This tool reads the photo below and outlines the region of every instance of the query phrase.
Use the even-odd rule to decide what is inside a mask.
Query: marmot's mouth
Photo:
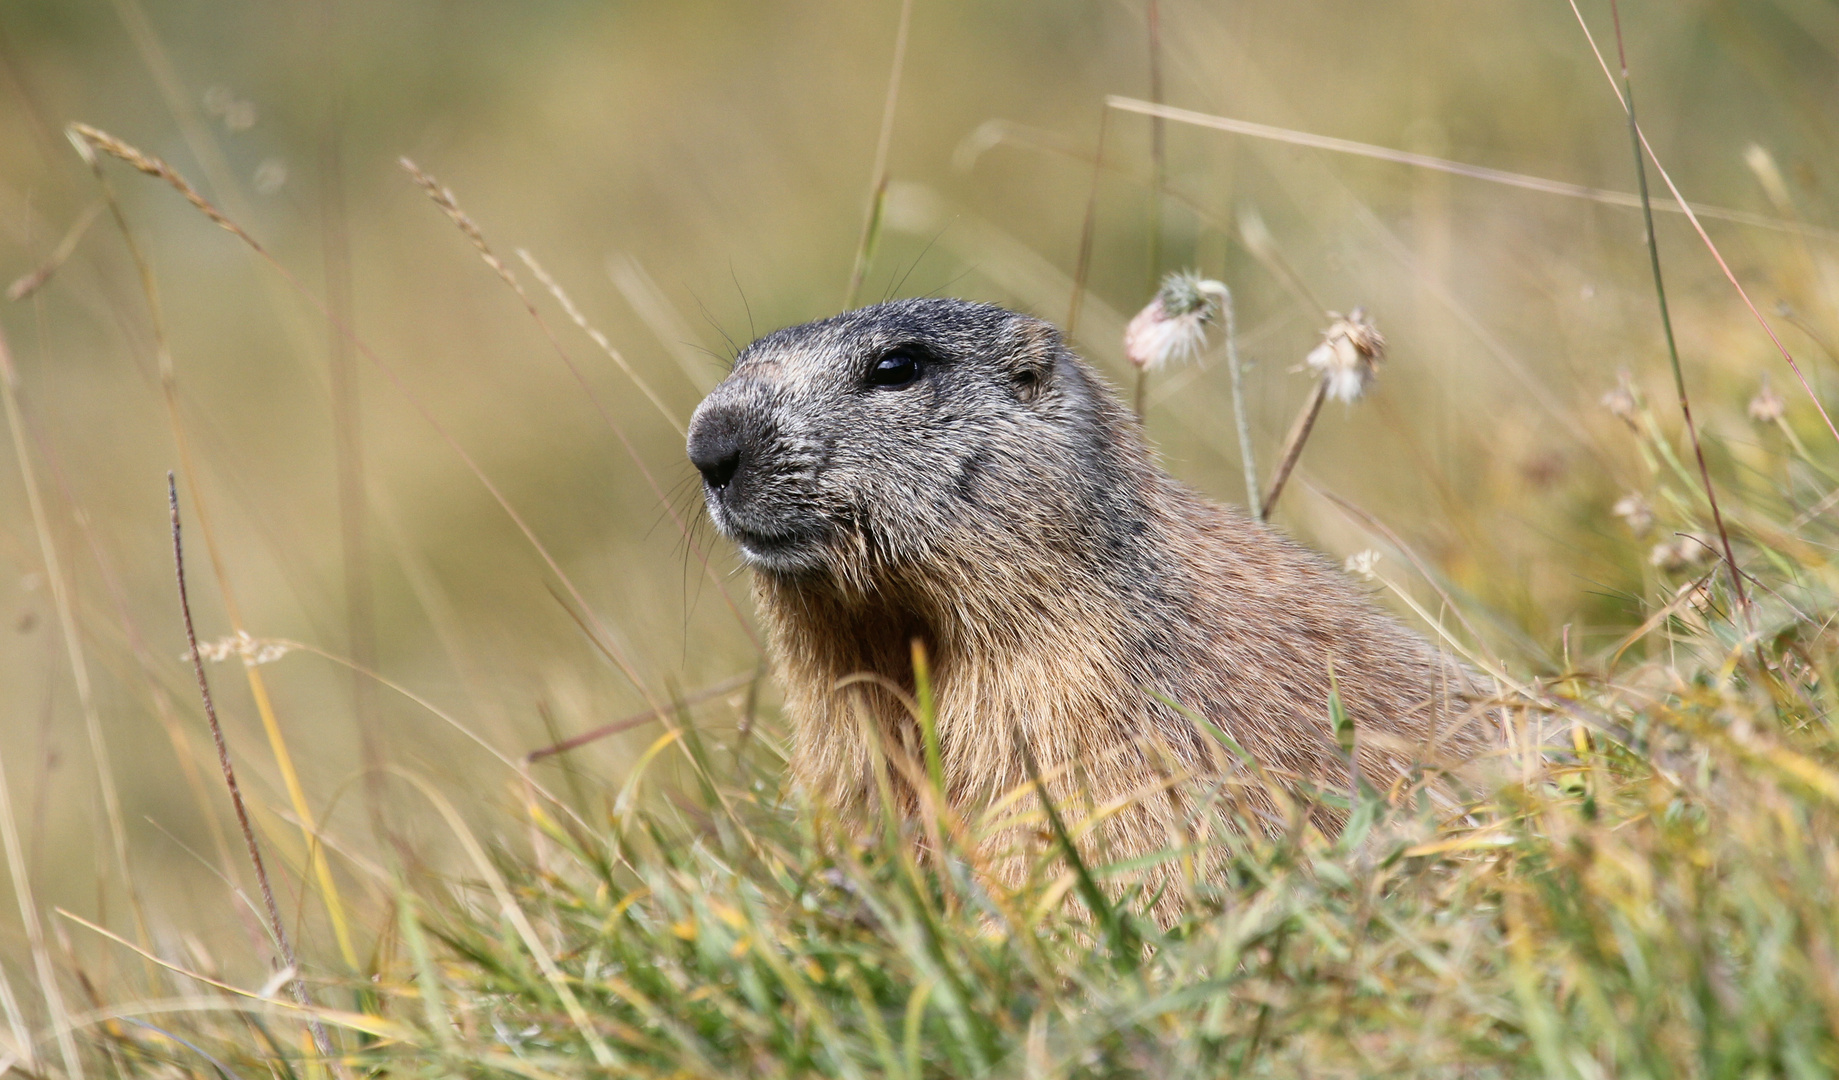
[[[731,526],[730,531],[734,540],[751,551],[765,554],[782,552],[802,544],[809,538],[797,533],[768,533]]]
[[[765,532],[738,526],[730,522],[726,531],[737,544],[748,561],[761,568],[779,571],[811,570],[819,560],[819,536],[809,532]]]

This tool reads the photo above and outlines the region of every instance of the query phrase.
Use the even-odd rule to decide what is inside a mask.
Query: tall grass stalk
[[[1192,110],[1120,95],[1106,97],[1107,108],[1258,139],[1394,163],[1529,191],[1638,210],[1642,204],[1638,194],[1593,187],[1377,145]],[[1803,237],[1839,242],[1839,229],[1817,226],[1789,217],[1776,216],[1697,202],[1658,205],[1655,209],[1668,213],[1728,222]]]
[[[340,0],[321,0],[318,51],[327,91],[318,147],[319,200],[318,211],[323,289],[329,314],[325,320],[325,351],[332,420],[347,647],[355,663],[374,667],[376,652],[376,604],[371,561],[371,514],[364,483],[365,461],[361,384],[350,346],[337,328],[352,321],[353,297],[352,262],[344,171],[344,134],[348,120],[347,77],[340,67]],[[381,725],[375,721],[370,683],[354,675],[349,682],[354,722],[359,731],[365,771],[364,800],[374,837],[385,837],[382,782],[388,757]]]
[[[1686,200],[1647,140],[1644,133],[1636,124],[1635,136],[1680,208],[1745,306],[1787,364],[1815,407],[1836,443],[1839,443],[1839,427],[1835,425],[1824,404],[1803,373],[1798,363],[1755,304],[1701,223],[1697,208]],[[1623,108],[1632,115],[1632,101],[1626,97],[1581,13],[1576,0],[1568,1],[1600,67]],[[1620,25],[1618,13],[1615,17],[1620,50]],[[1616,11],[1612,1],[1612,15]]]
[[[139,939],[144,946],[150,942],[145,915],[128,856],[127,836],[114,769],[95,700],[87,659],[72,605],[71,588],[60,557],[29,450],[24,419],[19,400],[20,382],[5,332],[0,329],[0,393],[45,570],[78,697],[101,796],[110,843]]]
[[[1105,148],[1110,112],[1109,107],[1100,107],[1099,124],[1092,157],[1092,177],[1082,221],[1079,245],[1067,317],[1063,330],[1069,340],[1075,334],[1089,278],[1095,240],[1098,198],[1105,167]]]
[[[889,178],[887,165],[909,37],[913,0],[902,0],[893,55],[872,167],[868,200],[860,236],[854,257],[844,304],[845,309],[856,307],[862,285],[872,262],[883,222]]]
[[[1166,123],[1157,115],[1151,122],[1151,178],[1149,186],[1148,241],[1148,287],[1153,294],[1160,281],[1163,258],[1163,195],[1167,182]],[[1160,0],[1146,0],[1145,14],[1150,100],[1159,106],[1164,100],[1163,77],[1163,53]],[[1139,401],[1138,416],[1142,417],[1141,400],[1141,385],[1139,381]]]
[[[1237,435],[1244,478],[1247,513],[1255,519],[1263,520],[1264,516],[1256,463],[1256,457],[1248,419],[1241,361],[1238,350],[1235,301],[1230,288],[1223,288],[1219,299],[1220,303],[1235,429]]]
[[[1269,489],[1260,502],[1257,514],[1260,520],[1269,520],[1311,433],[1316,420],[1327,398],[1328,380],[1318,379],[1293,422],[1280,452]]]
[[[1621,72],[1623,102],[1627,116],[1631,146],[1634,156],[1652,275],[1672,373],[1681,412],[1696,459],[1700,476],[1728,569],[1734,596],[1747,618],[1749,603],[1743,580],[1744,575],[1735,558],[1707,464],[1698,430],[1694,421],[1684,380],[1667,299],[1648,189],[1641,134],[1637,123],[1617,0],[1610,0]]]
[[[193,622],[185,572],[178,493],[175,476],[169,472],[169,506],[176,582],[189,652],[206,718],[218,753],[220,767],[240,826],[284,970],[292,972],[289,987],[297,1003],[304,1009],[312,1009],[313,1003],[300,972],[299,961],[287,934],[250,820],[213,702]],[[335,1061],[335,1051],[323,1024],[316,1018],[308,1018],[314,1044],[322,1058],[329,1062]]]
[[[7,778],[5,752],[0,748],[0,843],[3,847],[14,894],[38,983],[38,989],[45,1002],[49,1022],[68,1077],[72,1080],[81,1080],[85,1075],[55,967],[52,962],[18,830]],[[21,1043],[20,1052],[26,1069],[37,1069],[36,1054],[32,1040],[28,1037]]]

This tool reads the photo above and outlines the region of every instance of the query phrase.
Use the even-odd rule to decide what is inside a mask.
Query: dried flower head
[[[1785,401],[1773,390],[1766,373],[1762,380],[1760,388],[1748,403],[1748,414],[1751,420],[1760,424],[1771,424],[1781,420],[1785,414]]]
[[[1664,571],[1673,572],[1687,571],[1706,565],[1711,559],[1714,551],[1710,539],[1701,534],[1689,532],[1679,534],[1658,544],[1651,550],[1649,558],[1650,564]]]
[[[1701,616],[1713,612],[1715,605],[1715,598],[1708,579],[1688,582],[1681,590],[1685,593],[1688,605]]]
[[[1639,493],[1626,494],[1613,505],[1612,512],[1616,517],[1622,518],[1632,533],[1637,537],[1643,537],[1651,530],[1655,519],[1652,509],[1645,497]]]
[[[1126,358],[1139,370],[1148,371],[1197,356],[1206,346],[1207,328],[1219,315],[1228,289],[1220,282],[1202,278],[1194,271],[1179,271],[1165,277],[1156,297],[1133,318],[1126,329],[1124,343]]]
[[[1613,415],[1627,423],[1630,427],[1634,427],[1639,401],[1635,393],[1632,379],[1627,370],[1623,369],[1617,375],[1618,382],[1616,387],[1602,396],[1601,403]]]
[[[1377,576],[1376,569],[1382,557],[1379,551],[1371,549],[1366,549],[1349,556],[1345,562],[1344,567],[1347,572],[1367,580],[1374,580]]]
[[[253,638],[245,631],[239,630],[235,635],[227,636],[213,642],[198,644],[198,653],[203,659],[214,662],[221,662],[234,657],[240,658],[246,666],[251,667],[276,661],[292,650],[293,646],[286,642]],[[191,661],[190,654],[181,655],[181,660],[187,663]]]
[[[1330,312],[1334,321],[1323,333],[1323,341],[1306,356],[1306,365],[1325,379],[1327,398],[1351,403],[1362,397],[1373,381],[1379,364],[1384,358],[1385,340],[1362,308],[1356,308],[1345,316]]]

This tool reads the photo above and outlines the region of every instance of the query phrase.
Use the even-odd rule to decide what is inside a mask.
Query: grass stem
[[[1571,7],[1611,87],[1630,117],[1639,146],[1654,162],[1656,170],[1668,188],[1680,210],[1686,217],[1741,300],[1789,367],[1815,407],[1835,441],[1839,441],[1839,429],[1802,371],[1798,363],[1750,297],[1702,225],[1700,209],[1687,202],[1633,119],[1632,103],[1625,94],[1625,86],[1618,86],[1575,0],[1570,0]],[[1620,48],[1619,13],[1615,20]],[[1616,11],[1612,2],[1612,15]]]
[[[0,751],[0,843],[3,847],[23,928],[56,1042],[69,1080],[82,1080],[85,1074],[72,1032],[69,1016],[49,953],[12,807],[5,769],[5,755]],[[28,1041],[20,1045],[27,1069],[34,1067],[32,1044]]]
[[[1067,318],[1064,327],[1064,333],[1069,340],[1075,333],[1089,276],[1094,242],[1098,194],[1104,171],[1104,151],[1110,111],[1107,106],[1100,111],[1100,123],[1093,156],[1093,173],[1081,229],[1081,236]]]
[[[1162,203],[1167,174],[1166,145],[1166,124],[1162,117],[1156,115],[1151,121],[1151,177],[1147,223],[1149,287],[1152,293],[1158,286],[1163,258],[1162,245]],[[1150,100],[1157,105],[1163,104],[1163,75],[1160,6],[1159,0],[1146,0],[1146,14]]]
[[[1254,518],[1263,520],[1262,502],[1258,480],[1255,453],[1247,417],[1242,367],[1237,346],[1235,304],[1230,288],[1223,288],[1219,300],[1224,330],[1226,356],[1229,373],[1234,419],[1241,457],[1248,513]]]
[[[1668,305],[1648,189],[1641,134],[1637,122],[1617,0],[1610,1],[1615,30],[1624,101],[1635,162],[1651,269],[1674,382],[1685,426],[1696,457],[1701,480],[1728,568],[1734,595],[1740,608],[1748,613],[1749,605],[1741,571],[1735,559],[1691,409]]]
[[[169,505],[177,587],[189,651],[204,710],[218,754],[219,762],[238,822],[243,834],[282,962],[295,973],[289,983],[292,995],[302,1008],[311,1009],[314,1005],[299,972],[299,964],[280,914],[214,706],[198,643],[191,611],[185,573],[179,505],[175,475],[169,471]],[[329,1062],[336,1061],[334,1048],[324,1027],[316,1017],[308,1020],[316,1048]]]
[[[871,176],[869,200],[854,260],[844,306],[846,310],[855,307],[863,281],[872,261],[882,222],[889,179],[887,163],[908,41],[913,0],[902,0],[894,52]]]
[[[1326,398],[1328,382],[1325,378],[1318,381],[1297,416],[1286,438],[1268,493],[1263,497],[1257,516],[1260,521],[1268,521],[1277,501],[1281,495],[1307,441]]]
[[[146,921],[129,864],[126,831],[110,753],[104,735],[73,604],[70,583],[61,561],[30,452],[19,399],[20,383],[5,334],[0,331],[0,392],[44,565],[81,708],[108,827],[112,848],[141,944],[150,944]]]

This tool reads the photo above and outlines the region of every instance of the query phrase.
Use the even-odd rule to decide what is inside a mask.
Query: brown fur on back
[[[910,642],[923,640],[931,657],[940,745],[950,799],[972,809],[1027,781],[1019,736],[1062,796],[1131,804],[1109,820],[1098,842],[1113,859],[1160,849],[1190,828],[1188,803],[1165,787],[1171,768],[1208,778],[1231,762],[1214,739],[1168,701],[1208,718],[1276,777],[1345,791],[1350,774],[1329,722],[1330,675],[1362,745],[1361,767],[1380,787],[1418,760],[1463,760],[1483,745],[1478,724],[1464,721],[1472,686],[1463,669],[1379,609],[1336,567],[1275,531],[1184,487],[1156,466],[1133,415],[1045,322],[958,301],[900,301],[777,333],[751,345],[692,422],[691,456],[710,478],[733,462],[733,475],[708,489],[711,514],[756,565],[756,601],[768,627],[795,725],[794,773],[813,794],[852,807],[875,798],[874,757],[857,710],[863,708],[888,744],[918,755],[917,725],[898,695],[847,681],[866,672],[911,690]],[[897,388],[873,386],[875,365],[905,351],[923,358],[921,378]]]

